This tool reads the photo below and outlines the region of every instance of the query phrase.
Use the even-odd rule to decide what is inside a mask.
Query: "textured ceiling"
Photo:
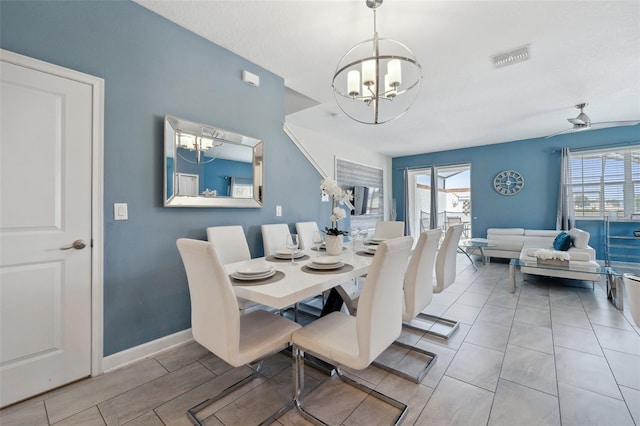
[[[286,86],[319,104],[288,115],[286,121],[332,137],[348,140],[391,156],[407,155],[510,141],[549,135],[571,127],[566,119],[579,115],[573,105],[585,101],[590,103],[585,111],[593,122],[628,120],[640,120],[640,1],[518,1],[418,1],[386,0],[378,10],[378,30],[380,37],[396,39],[411,48],[422,65],[423,82],[416,102],[406,114],[392,122],[377,126],[359,124],[346,117],[336,105],[331,88],[331,78],[342,55],[356,43],[373,37],[373,16],[364,1],[328,0],[231,1],[135,0],[141,5],[284,78]],[[498,69],[492,67],[491,56],[527,44],[531,44],[531,57],[529,61]]]

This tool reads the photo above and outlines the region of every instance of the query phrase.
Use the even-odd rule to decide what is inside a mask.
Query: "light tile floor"
[[[391,396],[408,404],[410,409],[402,424],[431,425],[640,425],[640,330],[633,323],[627,311],[619,312],[607,301],[602,282],[591,290],[591,283],[529,276],[518,275],[515,295],[508,292],[508,265],[495,261],[474,271],[465,257],[459,256],[457,282],[435,298],[427,311],[461,321],[460,328],[448,342],[406,329],[400,339],[436,353],[439,357],[421,384],[415,384],[373,366],[350,374]],[[247,373],[247,367],[233,369],[196,343],[190,343],[133,365],[52,391],[0,411],[1,425],[189,425],[186,409],[215,394]],[[287,355],[277,354],[266,362],[264,375],[210,407],[203,414],[206,425],[248,425],[257,423],[291,398],[291,364]],[[311,368],[306,368],[307,408],[330,424],[359,425],[388,424],[397,412],[389,406]],[[393,347],[380,358],[387,364],[396,364],[407,370],[419,367],[421,355]],[[293,409],[277,420],[280,425],[302,425],[307,424]]]

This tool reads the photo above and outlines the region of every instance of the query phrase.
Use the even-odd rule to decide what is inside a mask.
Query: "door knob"
[[[60,250],[66,250],[73,249],[80,250],[86,247],[86,244],[81,240],[75,240],[71,245],[62,247],[61,246]]]

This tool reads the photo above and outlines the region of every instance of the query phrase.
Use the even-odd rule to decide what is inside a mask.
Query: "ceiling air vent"
[[[508,52],[502,53],[492,56],[492,60],[495,67],[498,68],[504,67],[510,65],[528,60],[530,56],[530,45],[525,45],[527,46],[520,47]]]

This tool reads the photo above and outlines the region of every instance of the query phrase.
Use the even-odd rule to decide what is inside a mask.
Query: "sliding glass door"
[[[444,231],[451,225],[463,224],[463,238],[471,238],[471,203],[470,164],[460,164],[459,165],[433,166],[418,169],[408,170],[406,176],[408,202],[407,216],[410,234],[416,239],[423,230],[440,228]]]

